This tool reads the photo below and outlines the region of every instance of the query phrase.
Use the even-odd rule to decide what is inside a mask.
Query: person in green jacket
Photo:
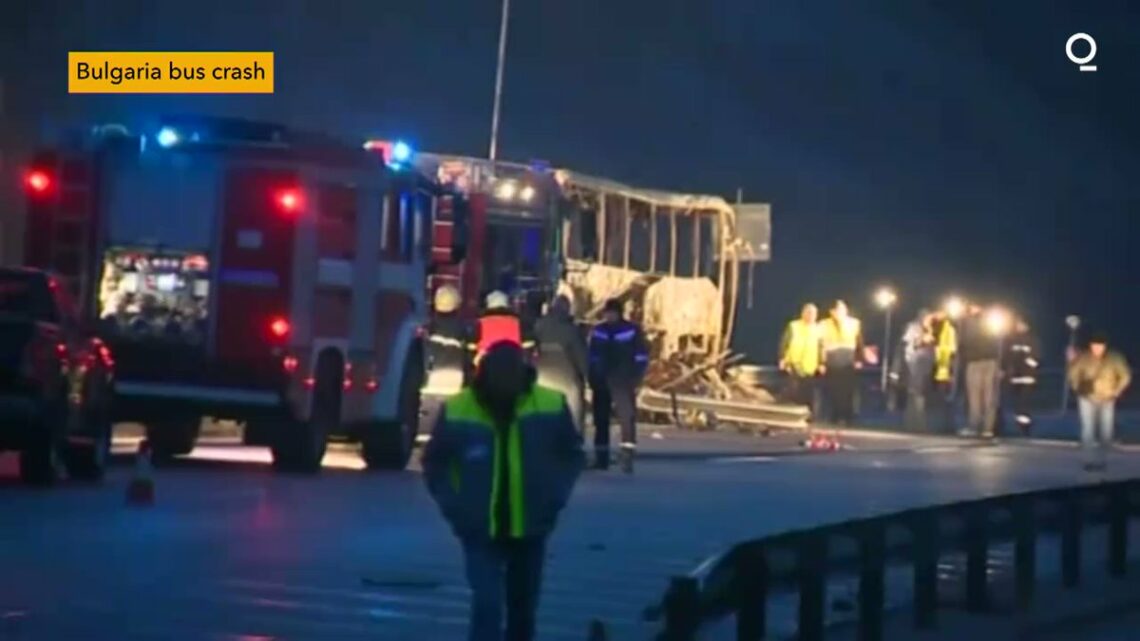
[[[1128,363],[1121,354],[1107,348],[1107,337],[1102,333],[1097,333],[1090,339],[1088,350],[1074,358],[1069,364],[1067,374],[1069,384],[1077,395],[1081,427],[1081,442],[1086,454],[1085,469],[1091,471],[1103,470],[1106,466],[1106,449],[1111,446],[1114,438],[1114,413],[1116,401],[1130,385],[1132,376]]]
[[[444,402],[422,460],[425,481],[442,514],[461,542],[472,599],[468,641],[502,641],[504,604],[506,611],[506,640],[533,641],[546,543],[586,461],[581,441],[565,397],[557,391],[537,385],[535,372],[518,344],[503,341],[488,348],[472,384]]]

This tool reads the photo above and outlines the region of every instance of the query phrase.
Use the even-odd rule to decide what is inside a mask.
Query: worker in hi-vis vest
[[[937,432],[946,432],[953,431],[953,402],[957,369],[958,337],[954,322],[943,309],[934,313],[933,329],[935,340],[934,348],[935,362],[933,388],[928,405],[929,417],[927,423],[930,428]]]
[[[786,396],[790,402],[810,407],[814,407],[815,385],[821,362],[821,334],[818,322],[818,309],[815,304],[808,303],[803,306],[800,317],[789,322],[781,340],[779,354],[779,368],[789,376]]]
[[[824,375],[825,398],[831,422],[837,425],[851,425],[855,418],[855,397],[858,382],[857,370],[862,368],[863,344],[861,321],[850,315],[846,303],[841,300],[835,303],[829,318],[820,323],[823,364],[820,369]]]
[[[476,321],[468,345],[468,350],[472,352],[472,373],[476,370],[483,355],[495,344],[501,342],[509,342],[523,348],[524,352],[530,357],[535,347],[534,341],[526,330],[520,316],[511,308],[509,295],[497,290],[487,295],[483,312]]]

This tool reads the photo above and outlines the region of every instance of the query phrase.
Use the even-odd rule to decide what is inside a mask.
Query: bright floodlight
[[[502,200],[510,200],[514,198],[518,187],[512,181],[505,181],[497,186],[495,193],[496,197]]]
[[[524,201],[528,202],[534,197],[535,193],[534,188],[528,185],[522,188],[519,193],[519,198]]]
[[[391,146],[391,163],[406,163],[411,159],[412,153],[411,147],[406,142],[398,141]]]
[[[965,302],[959,296],[952,296],[945,301],[944,310],[951,319],[958,319],[964,314],[966,306]]]
[[[882,287],[875,294],[875,302],[880,308],[885,309],[893,306],[897,300],[896,293],[891,289],[887,287]]]
[[[986,326],[989,332],[996,336],[1002,336],[1008,332],[1011,324],[1011,319],[1010,315],[1006,310],[999,308],[993,308],[988,311],[985,318]]]
[[[159,145],[163,147],[170,147],[178,143],[180,139],[180,137],[176,130],[168,127],[164,127],[157,134],[156,139]]]

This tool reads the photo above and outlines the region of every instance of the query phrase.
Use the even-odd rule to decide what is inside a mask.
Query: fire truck
[[[421,334],[428,271],[463,259],[467,202],[411,167],[411,149],[402,143],[351,144],[273,124],[210,118],[166,118],[135,132],[118,125],[98,126],[37,154],[27,174],[26,263],[54,271],[75,294],[91,332],[105,342],[116,357],[113,418],[143,424],[155,458],[163,459],[191,452],[204,417],[242,422],[245,444],[270,446],[275,467],[288,472],[318,471],[329,441],[359,442],[368,469],[400,469],[408,463],[418,428],[426,362]],[[457,228],[444,255],[433,260],[433,230],[439,218]]]

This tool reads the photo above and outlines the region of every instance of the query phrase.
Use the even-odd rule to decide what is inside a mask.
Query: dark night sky
[[[876,330],[868,295],[879,282],[893,281],[907,302],[935,302],[952,290],[1015,304],[1058,341],[1063,314],[1077,312],[1110,329],[1117,341],[1140,359],[1140,334],[1131,318],[1140,313],[1136,289],[1140,260],[1130,250],[1140,239],[1129,218],[1140,206],[1140,5],[1123,0],[1031,1],[667,0],[513,0],[500,156],[523,160],[535,157],[644,186],[732,194],[739,185],[749,198],[774,203],[774,261],[756,270],[755,309],[746,312],[736,342],[770,361],[776,329],[802,300],[847,297]],[[156,112],[194,110],[273,119],[359,137],[368,134],[408,136],[424,149],[485,154],[500,0],[421,0],[417,2],[200,0],[192,3],[133,0],[9,0],[0,27],[0,77],[5,81],[6,109],[1,135],[8,148],[21,149],[45,119],[142,118]],[[271,96],[146,97],[66,95],[67,50],[276,50],[277,93]],[[1064,41],[1079,30],[1098,39],[1097,73],[1079,73],[1064,55]]]

